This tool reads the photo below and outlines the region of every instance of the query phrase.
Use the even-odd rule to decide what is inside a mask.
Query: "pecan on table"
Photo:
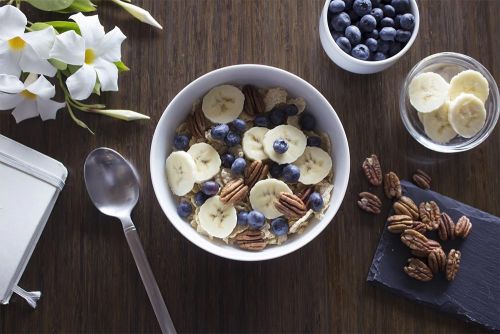
[[[419,219],[419,213],[417,205],[414,202],[411,198],[405,196],[401,196],[395,203],[394,201],[393,208],[397,215],[406,215],[411,216],[414,220]]]
[[[429,253],[428,258],[428,265],[434,274],[436,274],[440,271],[444,271],[446,267],[446,255],[442,249],[443,248],[436,248]]]
[[[276,209],[281,213],[288,219],[299,218],[305,215],[307,211],[307,208],[305,204],[297,195],[281,192],[278,200],[274,204]]]
[[[448,214],[443,212],[440,217],[439,221],[438,234],[439,238],[444,241],[449,240],[454,240],[455,238],[455,225],[452,219]]]
[[[379,214],[381,211],[382,203],[380,199],[375,195],[369,192],[363,192],[359,194],[360,200],[357,201],[359,207],[363,210],[370,213],[375,214]]]
[[[242,89],[245,98],[244,103],[243,111],[247,113],[247,114],[251,116],[257,114],[265,112],[265,105],[263,97],[260,93],[257,87],[250,85],[245,85]]]
[[[440,216],[440,210],[438,205],[433,201],[428,202],[424,202],[420,203],[419,207],[419,211],[420,217],[423,223],[427,225],[427,230],[434,230],[438,229],[440,221],[439,222]]]
[[[453,249],[451,249],[448,255],[446,265],[446,277],[448,281],[450,281],[454,280],[459,269],[460,265],[461,255],[460,251]]]
[[[259,181],[267,177],[269,166],[261,161],[255,160],[257,161],[253,161],[245,171],[245,184],[250,188],[251,188]]]
[[[239,178],[231,181],[226,184],[222,189],[220,195],[220,200],[225,204],[234,204],[244,200],[247,195],[249,190],[248,186],[244,184],[243,179]]]
[[[387,223],[388,221],[387,229],[392,233],[399,234],[406,230],[411,228],[414,226],[414,222],[410,216],[406,215],[394,215],[389,217],[388,216]]]
[[[314,186],[308,186],[297,193],[296,195],[307,205],[308,200],[310,195],[314,192],[315,188]]]
[[[404,271],[405,271],[407,275],[415,279],[426,282],[432,280],[433,276],[433,274],[431,270],[422,260],[415,258],[409,258],[408,260],[408,264],[404,267]]]
[[[261,250],[265,248],[267,244],[263,238],[263,232],[259,230],[246,230],[235,237],[236,244],[241,248],[247,250],[252,250],[256,251]]]
[[[471,230],[472,226],[472,225],[469,218],[465,216],[462,216],[457,222],[455,226],[455,236],[460,237],[465,239],[469,234]]]
[[[421,188],[424,189],[430,189],[431,185],[431,178],[428,174],[423,171],[419,169],[417,169],[412,178],[415,184]]]
[[[205,117],[203,113],[201,104],[197,106],[192,116],[188,118],[187,125],[188,129],[194,137],[200,138],[204,138],[205,136],[205,131],[207,127],[207,123]]]
[[[411,229],[406,229],[401,235],[401,241],[408,247],[413,250],[415,250],[423,254],[428,255],[433,249],[437,248],[441,248],[440,244],[433,240],[429,239],[418,231]]]
[[[366,158],[363,163],[362,166],[364,173],[370,184],[377,186],[381,185],[383,180],[382,177],[382,171],[378,157],[374,154],[370,155],[372,156]]]
[[[397,199],[401,197],[402,195],[402,190],[399,177],[393,172],[390,172],[384,175],[384,191],[387,198],[392,199],[396,198]]]

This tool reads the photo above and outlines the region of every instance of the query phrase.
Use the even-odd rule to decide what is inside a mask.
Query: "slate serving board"
[[[500,331],[500,218],[494,216],[437,193],[427,190],[423,190],[406,181],[402,181],[403,193],[414,200],[417,204],[423,201],[434,200],[444,212],[448,213],[455,222],[463,215],[468,216],[472,223],[472,230],[467,239],[459,239],[441,242],[442,246],[446,253],[453,248],[459,250],[462,255],[460,269],[454,281],[448,282],[443,273],[438,274],[431,282],[420,282],[406,275],[402,269],[411,255],[409,250],[400,240],[400,235],[391,233],[384,229],[372,262],[367,281],[384,287],[397,294],[418,302],[455,315],[464,320],[477,323],[491,330]],[[434,240],[439,240],[437,233],[433,232],[427,235]]]

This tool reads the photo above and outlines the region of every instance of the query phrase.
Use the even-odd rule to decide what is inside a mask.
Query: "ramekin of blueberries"
[[[343,68],[356,73],[374,73],[385,69],[395,63],[410,47],[418,33],[419,17],[417,5],[415,0],[327,0],[325,4],[320,22],[320,36],[324,49],[332,60]]]

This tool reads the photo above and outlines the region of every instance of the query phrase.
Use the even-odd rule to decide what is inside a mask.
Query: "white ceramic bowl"
[[[155,193],[160,204],[167,217],[179,232],[194,244],[211,253],[225,258],[244,261],[256,261],[276,258],[292,252],[302,247],[315,238],[330,222],[338,210],[344,197],[348,183],[350,167],[349,149],[345,133],[340,120],[330,104],[312,85],[293,74],[277,68],[261,65],[248,64],[231,66],[216,70],[202,76],[185,87],[169,104],[163,114],[156,128],[153,138],[150,157],[150,165],[152,181]],[[308,110],[317,118],[319,129],[328,133],[332,142],[332,150],[333,166],[335,174],[334,181],[334,188],[330,205],[323,219],[316,223],[310,224],[302,234],[293,236],[282,245],[278,246],[270,246],[261,251],[251,252],[210,239],[198,233],[185,221],[179,217],[176,211],[176,201],[168,186],[165,170],[165,160],[172,150],[175,129],[189,114],[193,101],[203,97],[211,88],[226,83],[230,83],[239,85],[252,84],[261,87],[274,87],[279,86],[285,88],[291,96],[302,97],[307,101]]]
[[[420,19],[419,12],[416,0],[410,0],[412,13],[415,17],[415,26],[411,37],[409,41],[399,53],[387,59],[379,61],[366,61],[357,59],[346,53],[336,44],[330,32],[328,22],[328,7],[331,0],[326,0],[320,17],[319,28],[320,41],[326,53],[333,62],[342,68],[350,72],[361,74],[369,74],[379,72],[384,70],[395,64],[411,47],[415,40],[418,34]]]

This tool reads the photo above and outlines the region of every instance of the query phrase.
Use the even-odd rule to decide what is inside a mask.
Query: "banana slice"
[[[295,161],[303,154],[307,144],[307,138],[303,132],[295,127],[290,125],[280,125],[269,131],[265,134],[263,141],[263,147],[264,151],[270,159],[280,164],[290,163]],[[278,139],[285,139],[288,144],[288,150],[282,154],[276,153],[273,147],[274,141]]]
[[[194,173],[194,178],[195,182],[202,182],[210,179],[218,173],[220,169],[221,164],[221,160],[219,155],[217,151],[210,145],[205,143],[199,143],[191,146],[187,152],[194,160],[196,167]]]
[[[242,113],[245,98],[241,90],[234,86],[230,85],[221,85],[210,90],[203,98],[202,107],[203,112],[208,119],[214,123],[228,123],[236,119]]]
[[[472,137],[478,133],[484,126],[486,118],[486,112],[483,101],[474,95],[467,93],[462,93],[451,102],[448,118],[449,122],[454,130],[463,137],[468,138]]]
[[[219,238],[224,238],[230,235],[236,226],[237,222],[237,214],[234,206],[225,204],[221,201],[219,196],[214,196],[205,201],[205,202],[200,208],[198,216],[201,227],[211,236]]]
[[[461,93],[467,93],[472,94],[479,98],[483,103],[487,100],[489,93],[489,85],[487,80],[480,72],[472,70],[466,70],[455,75],[450,81],[449,98],[453,100],[458,97]]]
[[[263,148],[263,139],[265,135],[269,130],[263,127],[253,127],[244,133],[242,141],[242,149],[247,158],[254,160],[262,160],[269,159]]]
[[[426,113],[431,112],[441,107],[446,101],[448,97],[449,84],[438,74],[431,72],[427,72],[418,75],[414,78],[412,80],[409,86],[408,91],[410,102],[415,109],[419,112]]]
[[[262,213],[265,217],[269,219],[273,219],[283,215],[274,207],[274,202],[278,200],[281,192],[292,194],[292,192],[288,185],[282,181],[275,179],[266,179],[258,182],[251,189],[249,197],[252,208]]]
[[[191,155],[183,151],[177,151],[170,154],[166,161],[166,169],[167,181],[172,191],[175,195],[182,196],[188,193],[193,189],[195,181],[194,174],[196,169],[196,165]]]
[[[426,135],[432,140],[438,143],[448,143],[452,139],[457,136],[457,134],[450,124],[448,120],[449,108],[449,104],[447,101],[442,107],[430,113],[422,113],[421,119]]]
[[[293,164],[297,165],[300,170],[299,182],[307,185],[319,183],[322,180],[329,174],[332,168],[332,160],[330,154],[320,148],[316,147],[307,147],[302,156]]]

